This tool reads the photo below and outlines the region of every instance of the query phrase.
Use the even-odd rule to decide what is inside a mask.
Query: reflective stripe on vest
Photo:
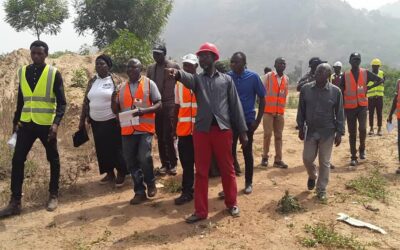
[[[282,80],[279,86],[277,78],[275,72],[269,72],[266,76],[265,84],[266,92],[266,96],[265,98],[266,102],[265,106],[264,113],[279,114],[284,114],[286,103],[287,96],[288,92],[288,80],[286,76],[287,75],[283,75]]]
[[[345,73],[344,78],[345,76],[345,80],[344,103],[344,108],[347,109],[353,109],[358,107],[359,106],[368,106],[368,99],[366,95],[367,90],[367,86],[366,82],[367,78],[367,70],[360,68],[359,75],[357,83],[351,70]]]
[[[400,119],[400,80],[398,80],[397,85],[397,103],[396,107],[397,119]]]
[[[51,125],[54,120],[56,108],[56,100],[55,95],[53,90],[54,86],[55,76],[57,70],[54,66],[46,65],[33,91],[33,93],[26,79],[26,70],[27,66],[23,66],[18,72],[20,84],[21,91],[23,96],[24,104],[21,115],[20,121],[25,122],[33,122],[40,125]]]
[[[196,99],[192,91],[184,87],[182,83],[178,83],[177,88],[179,99],[179,103],[180,107],[178,115],[178,122],[176,131],[178,136],[187,136],[192,134],[194,126],[195,121],[195,117],[197,113],[197,106]]]
[[[127,111],[136,108],[147,108],[153,106],[150,97],[150,79],[144,76],[142,76],[138,84],[136,92],[132,94],[129,82],[125,83],[121,88],[119,92],[119,100],[121,112]],[[153,134],[155,131],[155,127],[154,123],[155,117],[155,113],[149,113],[143,115],[139,117],[139,125],[133,125],[129,122],[126,123],[122,122],[120,123],[122,135],[132,135],[136,131],[143,132],[147,132]]]
[[[370,89],[369,89],[367,93],[367,97],[384,96],[384,84],[382,84]],[[379,71],[377,75],[381,78],[383,79],[384,77],[384,72],[380,70]],[[371,86],[376,82],[371,81],[369,82],[368,82],[367,86]]]

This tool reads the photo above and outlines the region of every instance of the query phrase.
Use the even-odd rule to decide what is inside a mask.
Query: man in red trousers
[[[197,54],[203,72],[199,74],[192,74],[179,70],[171,68],[166,70],[169,76],[184,84],[185,86],[193,91],[196,97],[198,109],[196,118],[195,129],[193,135],[195,154],[195,166],[196,170],[194,195],[195,199],[195,212],[185,220],[188,223],[193,223],[207,218],[208,214],[208,174],[212,156],[214,154],[220,171],[225,199],[225,204],[230,214],[234,217],[239,216],[239,209],[237,205],[237,188],[231,148],[233,139],[232,127],[238,132],[242,147],[246,146],[248,140],[246,132],[247,128],[240,100],[236,90],[235,85],[231,77],[216,70],[215,63],[219,58],[219,53],[217,48],[214,44],[208,43],[204,43],[200,48]]]

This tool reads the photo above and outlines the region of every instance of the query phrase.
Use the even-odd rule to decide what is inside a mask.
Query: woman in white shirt
[[[101,55],[96,58],[96,70],[97,74],[89,81],[86,91],[79,125],[79,129],[86,129],[86,122],[91,125],[94,139],[100,174],[107,174],[100,180],[100,184],[106,184],[115,181],[115,186],[120,187],[123,185],[127,171],[125,163],[122,154],[122,147],[120,131],[120,126],[115,114],[112,112],[111,105],[112,96],[116,93],[117,87],[121,81],[114,75],[109,72],[112,66],[112,61],[110,57],[106,55]],[[117,175],[115,175],[114,169],[117,169]]]

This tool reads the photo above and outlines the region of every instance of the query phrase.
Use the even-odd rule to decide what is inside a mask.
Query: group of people
[[[275,58],[274,69],[266,68],[262,77],[247,68],[246,55],[242,52],[235,52],[230,59],[231,71],[224,73],[217,70],[216,65],[220,55],[216,45],[205,42],[195,54],[184,55],[181,70],[178,64],[166,59],[167,51],[164,45],[156,44],[153,49],[154,64],[149,66],[144,76],[141,61],[135,58],[130,59],[126,66],[127,81],[123,82],[119,77],[111,72],[113,64],[110,57],[103,54],[97,57],[95,63],[96,75],[87,83],[78,130],[84,131],[91,125],[100,173],[106,175],[100,180],[101,184],[113,183],[117,187],[123,187],[127,173],[132,176],[134,195],[129,204],[140,204],[157,195],[156,175],[177,175],[177,154],[183,169],[181,195],[174,200],[175,204],[180,205],[194,200],[195,212],[185,219],[190,224],[208,217],[208,181],[210,168],[214,158],[222,180],[223,191],[218,194],[224,198],[228,212],[235,217],[241,213],[237,204],[237,189],[236,178],[241,172],[236,153],[238,140],[242,147],[245,164],[245,179],[244,194],[251,194],[253,190],[253,176],[254,162],[252,146],[254,133],[263,121],[264,143],[261,165],[268,168],[271,139],[274,134],[275,155],[272,167],[284,169],[289,167],[283,160],[282,147],[285,109],[289,90],[289,77],[285,74],[286,60],[282,57]],[[304,141],[303,161],[308,174],[307,186],[310,191],[316,187],[318,199],[325,200],[331,165],[331,157],[333,145],[339,146],[345,131],[344,125],[347,120],[351,154],[350,166],[356,167],[359,159],[365,159],[366,122],[368,108],[370,113],[370,135],[374,134],[373,117],[376,108],[378,117],[378,135],[382,135],[382,113],[384,73],[378,68],[381,64],[379,59],[372,60],[372,71],[360,68],[361,58],[360,53],[352,53],[349,60],[351,70],[341,73],[342,63],[336,62],[333,66],[334,72],[329,64],[316,56],[309,61],[310,71],[297,83],[300,94],[297,116],[297,125],[300,140]],[[34,41],[30,47],[32,64],[23,67],[18,71],[19,81],[18,100],[13,125],[17,138],[12,164],[11,185],[11,198],[9,204],[0,211],[0,218],[20,214],[25,160],[34,142],[38,137],[45,147],[51,175],[49,189],[50,195],[46,210],[53,211],[58,207],[58,187],[60,172],[60,163],[57,145],[57,130],[66,108],[66,102],[61,74],[55,67],[44,63],[48,53],[48,45],[41,41]],[[161,167],[154,170],[152,154],[152,142],[154,133],[157,137]],[[395,109],[400,124],[400,80],[388,120],[390,123]],[[356,146],[358,122],[360,143],[358,154]],[[314,162],[319,156],[319,170]],[[198,65],[203,69],[202,73],[197,73]],[[175,146],[177,140],[178,153]]]

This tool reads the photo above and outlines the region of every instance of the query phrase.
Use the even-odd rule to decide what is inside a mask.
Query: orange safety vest
[[[400,119],[400,80],[398,80],[397,85],[397,105],[396,107],[397,119]]]
[[[282,80],[280,86],[278,83],[277,76],[275,72],[269,72],[265,78],[265,82],[266,96],[265,98],[266,102],[265,106],[264,113],[277,114],[284,114],[285,108],[288,92],[288,79],[286,75],[283,75]]]
[[[367,70],[360,68],[359,73],[358,81],[356,82],[353,74],[350,70],[346,72],[344,76],[345,78],[344,104],[344,109],[353,109],[359,106],[368,106],[368,99],[366,94],[367,92]]]
[[[179,103],[180,107],[178,115],[178,122],[176,131],[178,136],[187,136],[192,134],[194,126],[195,121],[195,117],[197,113],[197,105],[195,96],[191,90],[183,86],[183,84],[178,82],[176,90],[176,94],[179,98]]]
[[[139,108],[147,108],[152,106],[152,103],[150,99],[150,79],[142,75],[137,88],[136,93],[132,93],[129,82],[125,83],[121,88],[119,92],[119,103],[121,112],[132,110],[136,107]],[[121,135],[132,135],[135,131],[146,132],[154,134],[155,130],[155,113],[149,113],[143,115],[139,117],[139,125],[133,125],[129,122],[121,122]]]

